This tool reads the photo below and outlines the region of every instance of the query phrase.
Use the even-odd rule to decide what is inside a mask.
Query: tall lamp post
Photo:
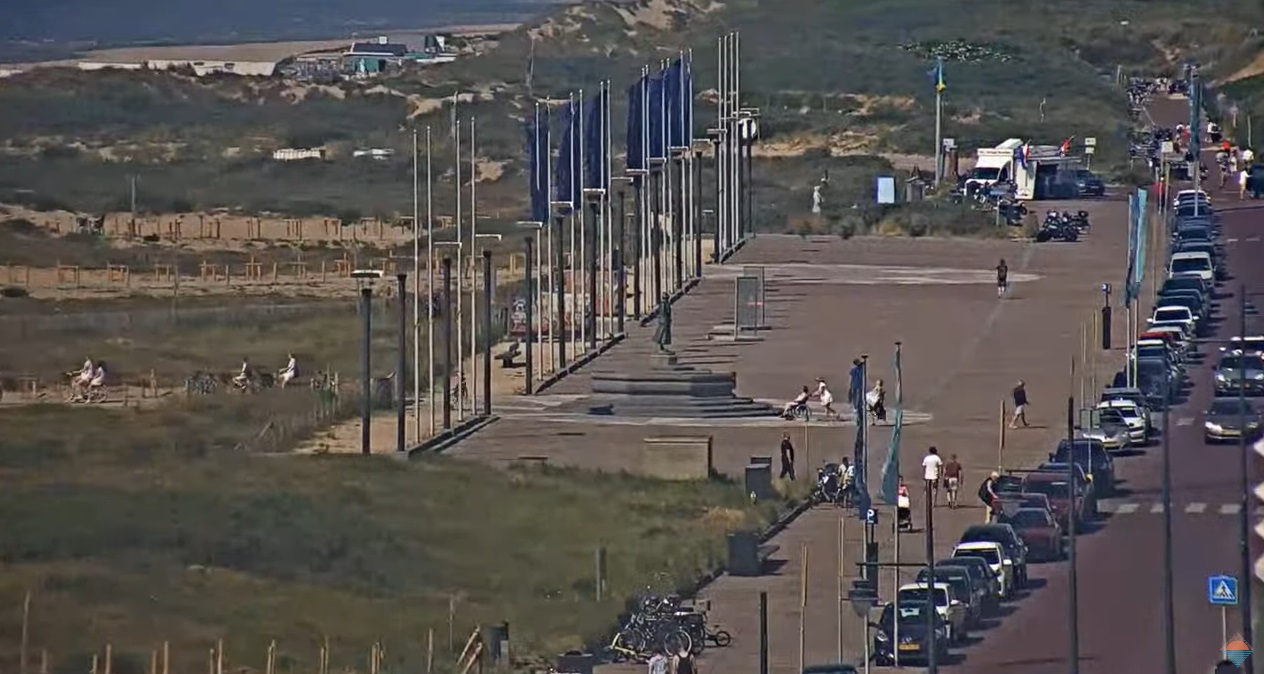
[[[488,241],[502,242],[502,235],[490,233],[474,233],[472,237],[471,265],[470,330],[471,399],[471,416],[478,416],[479,373],[475,369],[478,353],[482,351],[483,408],[484,414],[488,414],[491,399],[490,380],[491,309],[492,303],[493,272],[489,266],[491,251],[479,244]],[[481,263],[484,277],[482,287],[484,310],[479,311],[476,299],[477,277],[477,267]],[[483,320],[483,339],[479,339],[477,326],[480,316]]]
[[[525,346],[525,392],[528,396],[534,393],[535,379],[535,358],[534,349],[536,344],[543,345],[543,317],[545,317],[543,300],[545,289],[542,281],[543,271],[541,263],[541,233],[546,224],[538,221],[518,221],[515,225],[520,228],[530,230],[524,241],[524,277],[526,285],[525,312],[525,322],[523,339]],[[542,349],[542,359],[547,356],[547,350]]]
[[[358,269],[351,272],[351,276],[356,280],[361,300],[360,307],[362,318],[362,345],[361,358],[362,362],[361,431],[361,454],[366,455],[371,454],[372,383],[371,365],[372,327],[372,298],[374,282],[384,277],[382,270]]]
[[[457,288],[451,288],[451,273],[452,257],[444,256],[445,263],[448,267],[443,272],[448,275],[442,282],[444,297],[443,301],[444,341],[444,367],[442,379],[444,383],[442,394],[444,403],[443,412],[443,430],[449,430],[452,426],[452,376],[453,364],[452,351],[454,347],[458,350],[457,367],[459,371],[461,345],[459,336],[454,339],[453,328],[461,325],[462,317],[459,313],[460,305],[460,269],[456,274]],[[463,400],[465,393],[465,382],[462,374],[458,373],[457,419],[463,419]],[[456,259],[461,259],[461,252],[464,247],[462,241],[434,241],[433,246],[437,249],[455,248]]]

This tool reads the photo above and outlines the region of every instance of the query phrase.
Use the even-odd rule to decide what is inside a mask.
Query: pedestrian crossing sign
[[[1216,575],[1208,577],[1208,598],[1210,604],[1215,605],[1229,606],[1238,604],[1238,582],[1236,577],[1223,575]]]

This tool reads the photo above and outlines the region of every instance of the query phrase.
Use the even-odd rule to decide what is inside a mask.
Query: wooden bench
[[[514,368],[514,359],[522,352],[522,345],[520,341],[515,341],[503,352],[494,357],[500,362],[502,369]]]

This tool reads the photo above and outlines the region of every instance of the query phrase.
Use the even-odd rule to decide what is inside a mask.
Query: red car
[[[1085,490],[1077,484],[1073,488],[1060,473],[1042,471],[1029,474],[1024,478],[1022,490],[1025,493],[1042,494],[1047,497],[1058,526],[1068,527],[1072,517],[1077,525],[1085,521]]]
[[[1064,554],[1062,530],[1048,508],[1024,507],[1003,515],[1001,522],[1010,524],[1027,546],[1032,556],[1042,561],[1056,561],[1062,559]]]

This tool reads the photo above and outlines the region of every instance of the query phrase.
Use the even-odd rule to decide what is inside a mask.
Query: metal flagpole
[[[602,255],[605,278],[605,300],[603,314],[607,316],[604,336],[607,341],[613,336],[612,322],[614,318],[614,309],[617,304],[614,285],[615,274],[613,252],[614,245],[613,238],[613,201],[611,196],[613,169],[613,143],[612,122],[610,114],[611,82],[606,80],[602,114],[604,125],[603,182],[603,236],[604,246]]]
[[[726,168],[727,152],[716,152],[716,181],[718,188],[715,219],[717,230],[717,242],[718,248],[715,252],[716,259],[723,257],[723,251],[728,248],[728,222],[726,204],[727,185]],[[728,80],[726,69],[726,53],[728,42],[728,34],[718,39],[717,121],[716,127],[722,135],[726,127],[725,122]],[[723,142],[723,134],[720,141]]]
[[[641,209],[640,235],[641,241],[641,254],[638,260],[643,291],[640,296],[640,305],[637,311],[643,316],[648,314],[648,307],[658,298],[646,298],[653,293],[644,292],[644,288],[651,288],[653,284],[649,281],[652,268],[651,261],[652,251],[650,244],[651,238],[651,214],[650,202],[652,195],[652,183],[649,172],[650,114],[649,82],[650,68],[647,64],[642,70],[642,163],[647,172],[640,178],[642,187],[640,191]]]
[[[431,129],[428,125],[426,129],[426,207],[427,221],[426,225],[427,247],[427,300],[428,384],[429,417],[430,436],[434,436],[436,429],[436,401],[434,389],[435,375],[434,308],[434,285],[433,206],[433,187],[431,141]]]
[[[552,277],[553,251],[553,202],[554,196],[551,127],[551,108],[545,106],[545,146],[543,170],[545,174],[547,202],[547,213],[542,229],[542,239],[536,249],[537,257],[536,270],[541,282],[536,285],[540,287],[541,300],[537,313],[539,343],[541,351],[542,372],[554,372],[555,360],[553,350],[545,347],[544,328],[546,322],[551,326],[555,312],[552,305],[553,281]],[[547,253],[544,257],[550,263],[550,270],[547,274],[541,260],[540,250],[541,246],[547,248]],[[550,339],[556,338],[556,334],[551,327],[548,333]],[[546,311],[545,305],[547,301],[548,306]]]
[[[456,347],[457,359],[457,421],[464,421],[466,386],[464,372],[464,325],[463,288],[464,268],[462,251],[463,245],[462,218],[462,181],[461,162],[460,121],[458,118],[455,129],[455,196],[456,258],[456,308],[454,317],[457,327]],[[445,391],[445,395],[451,395],[451,391]]]
[[[576,191],[577,171],[582,171],[582,127],[583,93],[582,88],[578,93],[578,107],[572,106],[572,118],[570,124],[571,144],[570,163],[570,190],[568,198],[572,205],[568,233],[569,266],[570,276],[566,288],[568,296],[566,310],[566,315],[569,326],[569,338],[573,362],[579,356],[578,349],[583,344],[574,314],[577,306],[581,306],[577,296],[583,283],[575,277],[578,265],[576,236],[578,228],[582,228],[582,204],[575,202],[575,195],[577,191],[582,195],[582,179],[579,183],[581,189]],[[575,150],[578,146],[581,160],[578,167],[575,161]]]
[[[470,216],[469,241],[470,248],[466,257],[469,264],[470,281],[469,290],[469,345],[470,351],[469,360],[471,371],[469,379],[471,406],[471,416],[476,415],[478,407],[478,391],[479,369],[477,363],[478,344],[477,329],[477,317],[479,313],[477,306],[477,266],[479,259],[477,248],[476,197],[477,168],[476,149],[476,118],[470,117],[469,145],[470,186],[469,191],[469,212]]]
[[[731,92],[732,98],[730,105],[730,142],[731,160],[729,166],[732,189],[730,193],[730,212],[733,224],[733,244],[738,244],[744,236],[746,224],[741,219],[740,202],[740,192],[741,188],[739,176],[740,166],[740,136],[738,128],[738,114],[741,103],[740,74],[741,65],[740,56],[740,32],[734,31],[732,40],[733,84]]]
[[[417,442],[422,441],[420,390],[420,351],[421,347],[420,302],[421,275],[420,260],[420,248],[421,228],[419,207],[420,197],[420,165],[418,130],[414,127],[412,135],[412,168],[413,196],[412,211],[413,233],[413,357],[412,368],[414,435]],[[398,373],[402,378],[405,373]]]
[[[574,214],[578,236],[578,258],[572,258],[572,269],[578,267],[581,271],[578,281],[572,275],[572,287],[583,300],[576,305],[580,318],[578,328],[579,340],[587,351],[588,322],[587,311],[589,304],[587,277],[593,272],[588,268],[587,245],[587,234],[593,223],[589,223],[584,202],[584,196],[586,177],[585,172],[587,161],[585,150],[586,140],[584,94],[582,88],[579,93],[579,120],[578,124],[579,154],[578,176],[580,201]]]
[[[935,102],[935,173],[935,185],[941,184],[944,174],[943,166],[942,129],[942,91],[939,85],[942,78],[942,60],[936,60],[936,76],[935,87],[936,91]]]

